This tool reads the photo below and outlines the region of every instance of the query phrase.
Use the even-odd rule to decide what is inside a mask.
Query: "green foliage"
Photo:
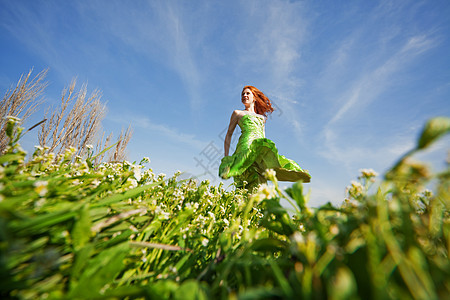
[[[13,120],[8,121],[9,144],[6,152],[0,159],[0,297],[5,298],[28,299],[50,298],[91,299],[215,299],[220,298],[263,299],[439,299],[450,293],[450,266],[449,169],[434,175],[423,165],[412,161],[409,155],[427,146],[448,131],[448,119],[442,118],[428,123],[415,149],[401,159],[386,176],[374,194],[368,193],[376,174],[370,170],[363,170],[361,176],[347,188],[348,196],[339,208],[330,204],[314,209],[307,207],[308,200],[299,181],[285,191],[280,191],[272,170],[266,174],[275,184],[271,186],[263,185],[251,193],[246,190],[227,191],[221,186],[211,186],[209,182],[179,181],[176,174],[169,178],[144,169],[145,158],[140,164],[125,162],[93,165],[91,152],[86,159],[74,155],[75,148],[57,156],[38,146],[28,162],[18,143],[21,132]],[[431,181],[437,184],[434,193],[425,188]],[[292,208],[280,206],[280,199],[288,200]]]

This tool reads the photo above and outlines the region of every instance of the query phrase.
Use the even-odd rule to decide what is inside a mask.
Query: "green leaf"
[[[266,287],[262,286],[264,287],[249,288],[245,290],[241,293],[239,295],[239,300],[246,300],[265,299],[280,299],[282,296],[279,289],[274,288],[269,286],[270,287]]]
[[[23,155],[19,154],[6,154],[1,156],[0,157],[0,164],[2,164],[8,162],[16,161],[23,158]]]
[[[428,121],[425,126],[419,139],[417,149],[423,149],[431,145],[434,141],[438,139],[445,134],[450,132],[450,117],[437,117]]]
[[[74,226],[72,231],[73,245],[75,250],[77,250],[84,246],[90,239],[91,235],[91,222],[89,209],[89,205],[85,203],[78,213],[77,219]]]
[[[94,248],[94,244],[90,243],[85,245],[85,246],[75,253],[75,259],[71,269],[71,285],[74,285],[76,281],[78,281],[82,271],[88,263],[90,258],[93,253]]]
[[[198,282],[194,280],[189,280],[185,282],[175,291],[174,295],[174,299],[177,300],[196,300],[207,299],[206,295],[202,289],[201,288]]]
[[[269,261],[270,265],[272,269],[273,273],[274,276],[281,288],[284,294],[282,298],[288,299],[292,299],[293,297],[293,291],[288,281],[285,276],[284,276],[282,271],[278,265],[274,261],[270,260]]]
[[[105,292],[104,297],[106,299],[113,299],[111,298],[118,299],[133,299],[139,297],[145,297],[147,294],[147,287],[139,286],[131,285],[133,286],[121,286],[117,288],[112,289]]]
[[[282,207],[278,201],[272,199],[268,200],[264,200],[262,203],[265,210],[265,218],[261,221],[261,225],[280,234],[284,235],[289,236],[295,231],[295,227],[285,208]]]
[[[303,188],[302,181],[296,181],[290,188],[286,189],[286,191],[290,197],[294,199],[296,202],[299,208],[302,209],[305,207],[306,203],[306,201],[303,195]]]
[[[102,155],[104,153],[108,151],[119,143],[121,141],[117,141],[117,142],[108,147],[102,151],[91,158],[91,161],[94,161],[97,157]]]
[[[327,290],[329,291],[329,295],[332,295],[332,299],[357,299],[357,289],[355,279],[352,272],[347,267],[341,266],[337,271],[333,279],[327,282]]]
[[[45,228],[68,220],[72,218],[77,215],[76,211],[58,211],[53,213],[49,213],[26,220],[15,221],[11,222],[11,229],[16,232],[22,231],[26,234],[30,234],[32,232],[36,232],[42,230],[46,230],[49,228]]]
[[[179,288],[179,286],[176,282],[169,280],[163,280],[150,285],[148,290],[150,295],[149,299],[169,299],[172,294]]]
[[[192,257],[191,254],[187,253],[176,263],[175,267],[179,274],[183,272],[185,268],[189,268],[192,267],[192,264],[186,264],[186,262],[191,262],[189,259]]]
[[[251,249],[256,251],[267,252],[274,252],[282,250],[285,250],[287,247],[287,243],[277,239],[273,238],[263,238],[255,241],[250,245]]]
[[[117,202],[128,199],[129,198],[133,198],[137,196],[141,193],[149,189],[162,183],[164,181],[159,181],[161,182],[155,182],[151,184],[143,185],[137,187],[126,191],[126,192],[115,194],[107,197],[103,199],[96,203],[92,203],[92,207],[98,207],[110,205]]]
[[[102,294],[102,290],[106,289],[108,284],[110,284],[123,269],[125,265],[123,261],[128,252],[130,251],[127,243],[123,243],[113,247],[102,251],[94,258],[90,260],[85,270],[80,277],[78,284],[72,286],[67,298],[93,298]]]

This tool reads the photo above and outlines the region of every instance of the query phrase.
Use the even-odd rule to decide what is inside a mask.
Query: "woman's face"
[[[247,107],[251,105],[255,100],[254,101],[254,96],[250,89],[247,88],[243,90],[241,97],[242,103]]]

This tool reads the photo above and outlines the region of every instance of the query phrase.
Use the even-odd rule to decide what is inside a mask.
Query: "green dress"
[[[274,142],[264,137],[264,129],[265,119],[263,116],[255,114],[246,114],[239,120],[238,124],[241,129],[241,135],[237,144],[234,154],[223,158],[219,167],[219,176],[224,179],[233,177],[237,187],[243,187],[245,180],[247,183],[246,187],[250,189],[258,185],[267,181],[263,174],[266,169],[275,169],[277,180],[284,181],[296,181],[301,180],[304,182],[310,182],[311,177],[308,171],[301,168],[296,162],[285,157],[279,154]]]

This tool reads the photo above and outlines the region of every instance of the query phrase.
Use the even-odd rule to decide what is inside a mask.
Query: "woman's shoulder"
[[[264,117],[264,115],[258,114],[256,113],[243,110],[234,110],[233,113],[233,115],[237,115],[241,116],[246,115],[253,115],[257,116]]]
[[[234,118],[238,120],[239,121],[243,116],[248,115],[256,116],[261,118],[265,121],[264,122],[266,121],[266,117],[263,115],[262,115],[255,113],[250,112],[243,110],[234,110],[232,114],[232,118]]]
[[[236,119],[238,122],[245,114],[246,116],[246,112],[241,110],[234,110],[231,117],[233,118],[231,119]]]

